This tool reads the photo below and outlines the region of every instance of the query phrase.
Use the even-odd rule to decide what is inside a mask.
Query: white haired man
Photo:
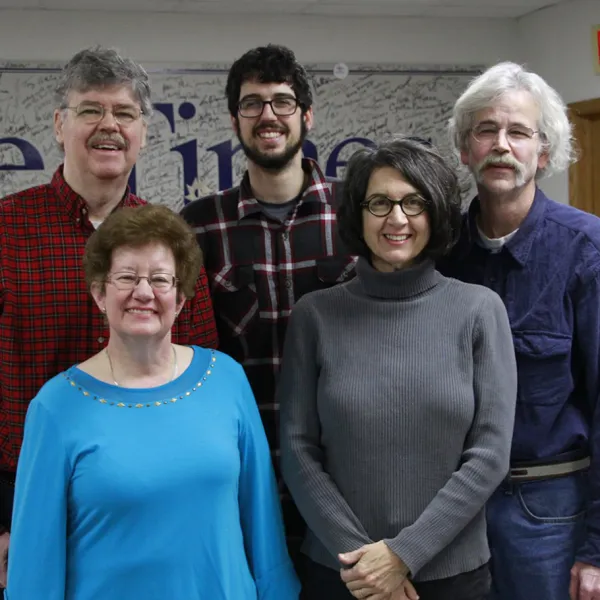
[[[474,80],[456,103],[449,127],[462,163],[468,167],[476,180],[478,195],[471,204],[463,224],[460,240],[448,259],[438,266],[447,275],[491,288],[503,298],[511,324],[518,369],[518,395],[509,475],[488,502],[487,513],[494,595],[499,600],[566,600],[600,599],[600,293],[600,219],[550,199],[537,187],[538,178],[565,169],[573,159],[572,135],[564,104],[559,95],[540,77],[513,63],[500,63]]]

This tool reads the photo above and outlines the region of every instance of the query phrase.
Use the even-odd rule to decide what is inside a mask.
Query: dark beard
[[[237,135],[239,142],[246,157],[258,166],[268,171],[277,172],[284,170],[302,148],[304,142],[308,134],[308,130],[303,119],[301,125],[301,130],[299,139],[296,144],[286,149],[281,155],[273,156],[266,155],[246,145],[241,137],[239,133],[239,126]]]

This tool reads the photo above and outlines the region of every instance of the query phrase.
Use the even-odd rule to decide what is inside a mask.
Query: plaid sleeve
[[[204,267],[202,267],[196,285],[196,291],[194,297],[187,300],[174,328],[174,341],[181,344],[194,345],[210,348],[218,348],[218,338],[212,303],[209,293],[208,279]]]

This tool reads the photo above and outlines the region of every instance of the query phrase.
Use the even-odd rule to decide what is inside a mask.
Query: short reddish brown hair
[[[127,207],[117,210],[108,217],[91,236],[86,245],[83,262],[87,284],[98,283],[104,284],[112,265],[113,254],[116,249],[124,247],[139,248],[152,244],[162,244],[171,250],[175,259],[176,276],[178,280],[178,294],[190,298],[194,297],[196,283],[202,264],[202,255],[192,230],[183,218],[165,206],[148,204],[140,207]]]

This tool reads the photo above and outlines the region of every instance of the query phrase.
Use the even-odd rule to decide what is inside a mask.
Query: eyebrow
[[[478,127],[482,125],[490,125],[499,126],[498,122],[492,119],[486,119],[479,122],[474,127]],[[521,127],[525,127],[529,129],[531,129],[531,127],[522,122],[518,121],[511,121],[513,122],[509,122],[508,127],[512,127],[514,126]]]
[[[388,195],[382,192],[374,192],[365,199],[369,200],[380,197],[390,200],[394,200],[395,199],[388,196]],[[402,196],[399,200],[402,200],[406,198],[415,196],[421,199],[426,199],[419,192],[415,191],[416,192],[409,192]]]
[[[158,267],[154,269],[150,269],[148,273],[152,274],[158,273],[163,274],[172,274],[168,267],[164,266],[165,267]],[[123,272],[132,273],[138,273],[137,269],[128,266],[126,267],[121,267],[113,271],[115,273],[125,273]]]
[[[111,106],[114,108],[137,108],[137,105],[133,103],[118,103]],[[107,106],[101,102],[92,100],[82,100],[79,104],[88,105]]]
[[[282,92],[273,94],[272,99],[279,98],[284,98],[297,99],[293,94]],[[263,100],[263,97],[257,93],[252,93],[254,94],[249,94],[241,98],[240,101],[252,99],[258,99]]]

